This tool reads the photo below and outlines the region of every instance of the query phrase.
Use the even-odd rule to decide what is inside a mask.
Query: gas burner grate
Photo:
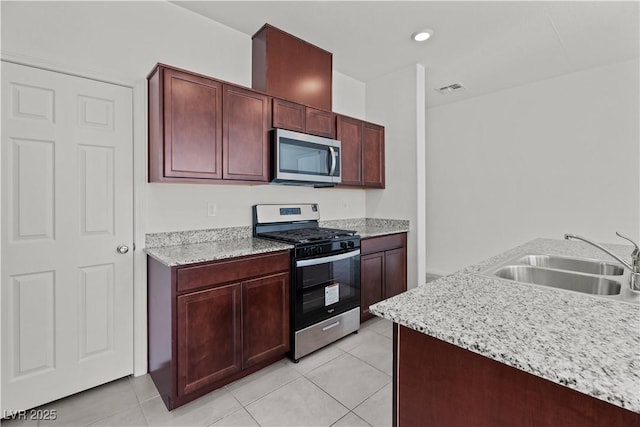
[[[346,230],[326,228],[304,228],[300,229],[263,233],[259,234],[259,237],[265,237],[297,243],[304,243],[308,242],[332,240],[338,237],[348,236],[352,236],[356,234],[356,232],[351,230]]]

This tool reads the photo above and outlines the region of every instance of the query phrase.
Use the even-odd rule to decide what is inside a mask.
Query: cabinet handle
[[[326,331],[335,327],[339,325],[340,323],[340,321],[337,321],[333,323],[326,326],[322,328],[322,331]]]

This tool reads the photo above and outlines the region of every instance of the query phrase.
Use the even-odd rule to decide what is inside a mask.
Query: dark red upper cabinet
[[[274,96],[283,98],[326,111],[332,111],[332,57],[331,53],[272,26],[266,24],[252,37],[252,87]]]
[[[361,162],[362,156],[362,131],[363,125],[362,121],[348,117],[339,115],[337,118],[337,138],[341,141],[342,183],[344,185],[362,186]]]
[[[347,116],[337,115],[337,139],[341,140],[342,156],[342,185],[359,186],[370,188],[385,188],[385,172],[384,127]]]
[[[306,116],[305,112],[306,108],[304,105],[299,104],[276,98],[273,98],[272,108],[273,116],[273,120],[272,124],[274,128],[281,128],[301,132],[305,132],[305,124]]]
[[[224,84],[223,89],[223,132],[222,136],[223,146],[223,176],[225,180],[268,181],[269,149],[270,97],[251,90]]]
[[[272,107],[272,126],[275,128],[281,128],[329,138],[336,138],[336,116],[334,113],[320,110],[300,104],[276,98],[273,98]]]
[[[363,125],[362,148],[362,182],[365,187],[381,188],[385,188],[385,159],[384,136],[384,127],[370,123],[365,122]]]
[[[171,180],[175,178],[222,179],[222,84],[212,79],[164,67],[158,66],[149,78],[149,181]]]
[[[320,110],[309,107],[306,107],[306,133],[331,138],[336,138],[336,117],[334,113]]]

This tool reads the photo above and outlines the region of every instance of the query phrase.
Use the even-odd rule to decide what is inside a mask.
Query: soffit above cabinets
[[[640,3],[633,1],[560,1],[556,2],[498,1],[340,1],[322,2],[308,1],[286,2],[260,1],[181,1],[176,4],[251,36],[266,22],[293,34],[333,53],[334,70],[366,82],[415,63],[423,64],[427,70],[427,106],[438,105],[560,75],[636,58],[640,50]],[[439,95],[433,90],[456,82],[463,82],[467,90],[447,96]],[[417,43],[411,39],[412,32],[427,27],[434,29],[434,36],[425,43]]]

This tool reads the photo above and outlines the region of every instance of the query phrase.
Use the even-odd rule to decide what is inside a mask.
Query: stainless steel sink
[[[640,304],[640,292],[632,290],[627,285],[630,273],[618,264],[601,260],[568,257],[544,254],[524,253],[493,265],[478,274],[480,275],[539,286],[550,287],[567,291],[578,292],[596,297],[636,304]]]
[[[551,255],[534,255],[530,254],[522,257],[515,262],[518,264],[523,264],[540,267],[572,271],[598,275],[608,275],[617,276],[624,274],[624,268],[620,265],[604,261],[580,259],[574,258]]]
[[[577,274],[571,272],[547,269],[524,265],[510,265],[501,268],[494,273],[498,277],[511,280],[553,287],[596,295],[615,295],[620,294],[621,288],[621,283],[617,281],[596,276]]]

